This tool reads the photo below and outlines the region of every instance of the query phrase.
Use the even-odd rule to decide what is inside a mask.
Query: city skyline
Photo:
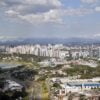
[[[100,1],[98,0],[35,0],[24,0],[24,3],[23,0],[1,0],[0,3],[0,39],[4,39],[27,38],[69,38],[73,37],[90,38],[99,38],[100,36],[100,19],[99,21],[100,13]]]

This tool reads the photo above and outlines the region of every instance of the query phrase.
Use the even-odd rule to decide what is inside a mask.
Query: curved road
[[[33,87],[31,91],[31,93],[29,97],[29,100],[42,100],[42,89],[40,84],[36,82],[34,82]]]

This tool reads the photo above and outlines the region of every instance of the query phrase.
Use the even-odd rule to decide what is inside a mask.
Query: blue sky
[[[100,0],[0,0],[0,39],[6,39],[11,38],[9,39],[22,38],[20,37],[27,38],[65,38],[76,37],[91,38],[100,37]]]

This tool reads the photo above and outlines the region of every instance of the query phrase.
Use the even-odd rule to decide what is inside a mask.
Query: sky
[[[74,37],[91,38],[100,37],[100,0],[0,0],[0,39],[6,39],[25,38],[69,38]]]

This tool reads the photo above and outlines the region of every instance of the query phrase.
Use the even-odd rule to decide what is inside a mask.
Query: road
[[[46,86],[48,90],[50,100],[54,100],[54,96],[51,90],[50,89],[50,79],[48,77],[45,82]]]
[[[29,100],[42,100],[42,89],[40,84],[36,82],[35,83],[34,81],[33,86],[31,90],[31,93],[29,97]]]

